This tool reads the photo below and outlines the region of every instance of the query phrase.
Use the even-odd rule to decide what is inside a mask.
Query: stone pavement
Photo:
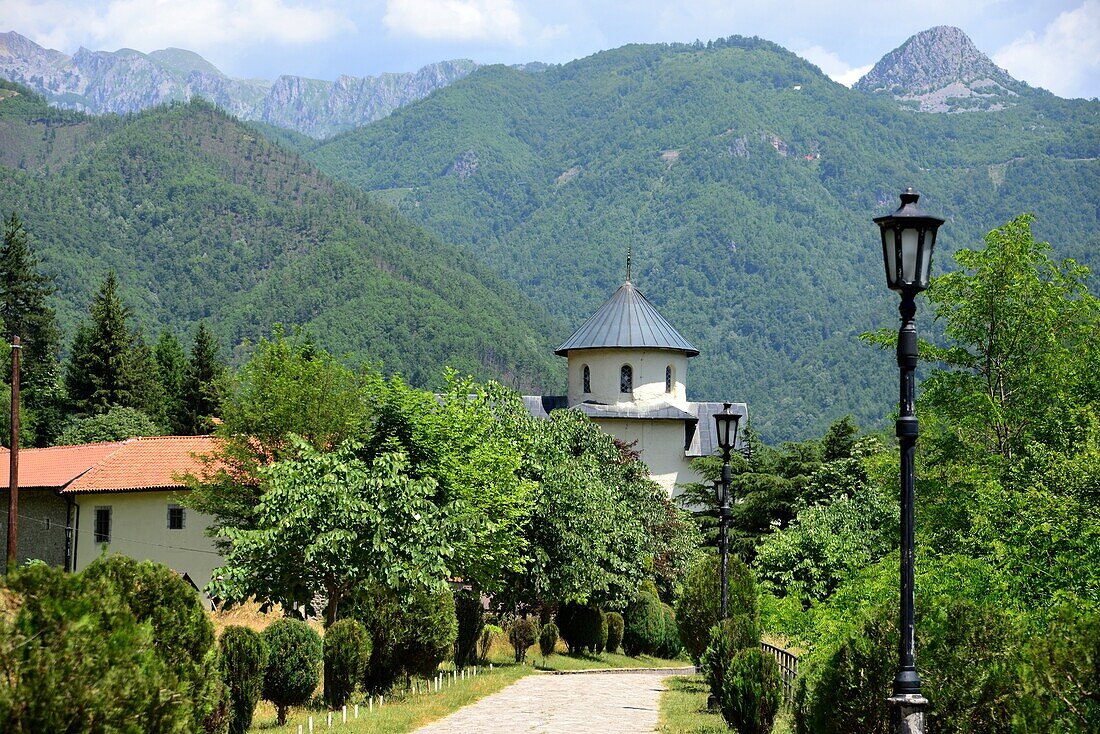
[[[632,734],[656,731],[660,693],[667,689],[661,682],[671,674],[667,672],[627,673],[623,672],[564,675],[537,674],[529,676],[442,719],[417,730],[414,734],[510,734],[514,732],[536,732],[540,734],[580,734],[591,731],[600,734]]]

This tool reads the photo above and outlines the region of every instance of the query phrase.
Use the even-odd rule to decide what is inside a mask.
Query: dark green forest
[[[877,230],[869,219],[897,208],[899,191],[911,185],[923,193],[922,206],[945,217],[935,270],[950,268],[953,251],[980,243],[983,234],[1023,212],[1033,213],[1037,237],[1051,241],[1062,255],[1097,266],[1100,105],[1023,87],[1017,104],[1000,112],[932,115],[901,108],[894,99],[846,89],[794,54],[766,41],[736,37],[703,45],[631,45],[535,73],[490,66],[376,123],[314,146],[305,152],[322,170],[365,189],[472,253],[565,324],[555,338],[562,342],[624,279],[627,247],[634,248],[634,283],[703,354],[691,363],[689,398],[746,400],[762,438],[778,440],[817,436],[835,418],[850,412],[864,425],[881,425],[894,391],[893,362],[858,343],[857,334],[894,324],[897,304],[884,287]],[[921,332],[936,333],[927,309],[918,315]]]
[[[5,83],[0,91],[0,208],[18,213],[32,249],[56,289],[48,301],[56,311],[66,353],[96,289],[111,270],[117,274],[119,296],[148,344],[166,327],[186,343],[203,319],[231,364],[243,362],[252,343],[278,323],[304,329],[328,350],[356,363],[369,363],[423,386],[438,385],[443,365],[529,391],[557,385],[565,368],[550,352],[558,328],[542,310],[525,302],[514,288],[457,249],[351,187],[333,182],[305,161],[204,102],[176,105],[133,116],[96,118],[54,110],[25,89]]]

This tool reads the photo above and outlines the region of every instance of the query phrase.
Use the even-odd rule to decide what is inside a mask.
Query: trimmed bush
[[[457,621],[457,634],[454,644],[454,657],[456,668],[460,669],[477,662],[477,646],[484,624],[484,610],[480,592],[464,589],[454,593],[455,609]]]
[[[190,733],[202,728],[194,722],[189,693],[169,670],[155,646],[150,625],[138,623],[113,586],[104,579],[74,574],[40,564],[17,569],[0,579],[0,677],[0,732],[134,731],[139,721],[142,731]]]
[[[586,650],[596,653],[600,645],[601,629],[604,623],[600,610],[596,607],[571,603],[567,603],[560,606],[556,617],[561,636],[565,641],[571,654],[578,654]]]
[[[624,623],[623,616],[617,612],[609,612],[607,615],[607,633],[606,650],[614,654],[620,647],[622,643],[624,628]]]
[[[675,608],[680,640],[695,664],[700,664],[704,652],[710,642],[710,629],[719,622],[721,594],[720,557],[713,554],[703,557],[694,564],[684,580],[682,592]],[[745,563],[735,556],[730,556],[728,571],[728,609],[730,617],[747,614],[758,624],[759,616],[756,587],[751,574]]]
[[[299,620],[283,618],[273,623],[261,634],[268,649],[268,657],[263,686],[263,698],[276,705],[278,725],[285,725],[288,708],[293,705],[302,705],[309,701],[318,685],[323,654],[321,637],[307,624]]]
[[[720,701],[727,671],[733,659],[742,651],[755,648],[759,645],[760,637],[759,628],[748,615],[739,615],[721,621],[711,629],[710,642],[702,658],[702,664],[713,696]]]
[[[539,646],[541,654],[545,658],[553,654],[555,651],[559,636],[559,631],[556,625],[552,621],[542,626],[539,636]]]
[[[355,619],[347,618],[336,622],[326,631],[323,640],[324,682],[324,700],[330,709],[339,709],[348,701],[362,677],[371,653],[371,644],[370,639],[362,625]]]
[[[733,658],[726,673],[719,702],[723,716],[728,726],[741,734],[769,734],[780,706],[782,695],[782,684],[777,663],[773,657],[756,648],[742,650]]]
[[[661,603],[662,625],[662,636],[661,643],[657,652],[660,657],[671,659],[677,657],[683,649],[674,610],[671,606]]]
[[[527,617],[516,618],[509,626],[508,631],[509,640],[515,653],[515,661],[519,663],[524,661],[528,648],[536,642],[539,632],[537,623],[534,619]]]
[[[606,647],[609,633],[607,615],[604,611],[598,609],[600,617],[600,622],[597,643],[594,652],[597,654],[602,654]]]
[[[205,720],[217,721],[216,710],[224,696],[216,670],[216,658],[208,655],[214,646],[214,632],[199,595],[180,575],[166,566],[149,561],[138,561],[116,553],[98,558],[81,573],[87,578],[105,581],[115,588],[120,598],[139,623],[147,623],[152,627],[154,647],[169,671],[179,682],[177,687],[189,700],[196,729],[203,729]]]
[[[486,624],[483,628],[478,643],[478,650],[479,660],[483,661],[487,660],[489,653],[494,642],[498,639],[502,639],[505,635],[504,629],[494,624]]]
[[[422,591],[401,595],[382,587],[374,587],[363,594],[354,607],[354,616],[364,624],[372,643],[372,649],[363,680],[363,688],[372,694],[383,693],[389,690],[400,677],[415,675],[431,676],[453,649],[458,627],[453,596],[449,588],[433,593]]]
[[[220,652],[219,666],[228,691],[230,706],[229,734],[244,734],[250,728],[256,706],[261,696],[268,657],[266,644],[260,634],[248,628],[237,626],[229,626],[222,633],[219,643]]]
[[[624,614],[623,648],[627,655],[636,656],[642,654],[653,655],[659,650],[664,639],[664,617],[659,599],[654,595],[641,591],[628,606]]]

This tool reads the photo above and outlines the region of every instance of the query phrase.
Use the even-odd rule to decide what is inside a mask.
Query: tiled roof
[[[213,452],[216,448],[214,436],[166,436],[162,437],[142,437],[129,439],[62,490],[63,494],[90,492],[111,492],[184,486],[175,476],[190,473],[200,473],[204,465],[194,456]]]
[[[700,351],[676,331],[628,280],[579,328],[554,353],[565,357],[571,350],[602,348],[638,348],[665,349],[683,352],[689,357],[698,355]]]
[[[714,415],[722,411],[725,403],[717,402],[697,402],[688,404],[699,420],[697,429],[687,442],[688,446],[685,452],[688,456],[692,457],[713,455],[718,451],[717,432]],[[743,434],[747,421],[748,410],[746,403],[732,403],[731,412],[736,413],[742,416],[739,425],[737,447],[741,447]]]
[[[25,448],[20,450],[18,479],[21,487],[61,488],[68,484],[122,446],[124,442],[104,442],[89,444],[43,448]],[[0,447],[0,488],[9,487],[10,450]]]

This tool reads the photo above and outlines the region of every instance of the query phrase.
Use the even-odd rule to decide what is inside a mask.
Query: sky
[[[229,76],[272,79],[283,73],[331,80],[342,74],[361,76],[414,70],[433,61],[466,57],[480,63],[565,62],[629,43],[686,42],[736,35],[757,36],[773,41],[808,59],[837,81],[851,85],[885,54],[917,32],[936,25],[955,25],[967,33],[978,47],[1017,78],[1065,97],[1100,98],[1100,0],[927,0],[917,3],[817,0],[639,0],[630,3],[605,0],[213,0],[0,0],[0,30],[15,30],[42,45],[71,54],[81,46],[96,50],[134,49],[147,52],[171,46],[197,51]]]

